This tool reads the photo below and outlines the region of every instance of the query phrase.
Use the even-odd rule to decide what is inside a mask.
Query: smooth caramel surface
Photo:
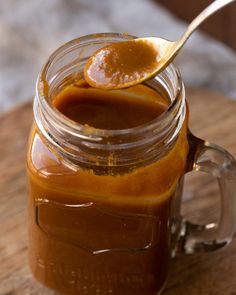
[[[91,86],[99,88],[110,89],[123,88],[131,85],[133,80],[140,80],[140,82],[147,72],[152,72],[156,68],[158,61],[158,56],[154,47],[147,42],[141,41],[136,42],[132,40],[133,41],[118,42],[102,48],[93,54],[88,61],[84,69],[84,75],[86,80]]]
[[[95,128],[111,130],[124,129],[136,127],[151,121],[156,118],[167,109],[168,101],[166,100],[158,93],[146,86],[142,85],[130,88],[129,91],[124,90],[108,91],[95,89],[82,82],[70,85],[54,98],[53,105],[64,115],[70,119],[83,125],[87,125]]]

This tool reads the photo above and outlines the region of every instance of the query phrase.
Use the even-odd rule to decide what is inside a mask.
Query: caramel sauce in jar
[[[63,294],[70,295],[156,295],[161,291],[167,278],[169,259],[172,245],[171,232],[172,217],[176,217],[173,209],[180,200],[182,178],[185,172],[189,147],[187,137],[187,115],[183,116],[182,122],[178,117],[181,112],[178,105],[171,102],[167,93],[147,84],[143,84],[120,90],[106,90],[90,87],[82,79],[68,79],[65,86],[57,88],[57,92],[51,93],[50,86],[46,87],[50,102],[35,105],[35,122],[30,135],[27,162],[29,189],[29,250],[30,264],[33,275],[44,285]]]

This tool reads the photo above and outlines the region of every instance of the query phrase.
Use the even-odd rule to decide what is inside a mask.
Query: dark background
[[[207,20],[201,27],[202,30],[208,33],[217,39],[223,42],[232,48],[236,51],[236,2],[224,8],[220,11],[216,13],[214,17]],[[189,22],[204,9],[204,8],[214,1],[211,0],[155,0],[167,8],[177,16]]]

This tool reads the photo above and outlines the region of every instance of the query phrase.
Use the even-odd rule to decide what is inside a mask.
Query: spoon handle
[[[207,7],[192,21],[183,35],[180,39],[178,43],[179,50],[181,48],[193,32],[197,29],[200,24],[217,11],[230,3],[236,1],[234,0],[216,0]]]

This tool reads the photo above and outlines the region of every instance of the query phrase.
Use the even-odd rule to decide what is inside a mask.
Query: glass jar
[[[169,257],[176,255],[177,251],[191,253],[218,249],[231,241],[235,228],[235,162],[232,156],[223,149],[195,137],[188,131],[188,110],[186,106],[184,86],[178,71],[172,63],[160,74],[145,84],[170,99],[168,109],[154,120],[140,126],[128,129],[114,130],[91,129],[70,120],[61,114],[52,104],[53,97],[73,81],[80,79],[83,75],[83,68],[88,58],[98,49],[108,44],[134,38],[125,34],[96,34],[74,40],[62,46],[52,54],[39,75],[34,103],[34,113],[35,119],[30,136],[27,162],[29,185],[29,246],[30,266],[35,277],[46,286],[64,294],[99,295],[155,295],[160,293],[166,281],[169,265]],[[222,198],[220,221],[213,226],[198,226],[183,220],[180,214],[181,199],[184,174],[192,170],[209,172],[218,179]]]

